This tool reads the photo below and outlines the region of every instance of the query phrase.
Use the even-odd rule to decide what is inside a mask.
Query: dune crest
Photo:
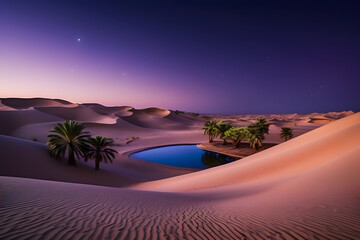
[[[39,111],[59,117],[60,117],[66,120],[74,120],[86,122],[91,122],[109,124],[115,124],[116,122],[117,117],[112,115],[103,115],[98,113],[94,111],[91,107],[83,105],[79,105],[79,106],[71,108],[48,107],[43,107],[35,108]]]
[[[134,125],[145,128],[159,129],[170,130],[178,130],[185,129],[191,125],[195,124],[195,121],[191,121],[189,118],[185,117],[178,116],[170,110],[155,108],[149,108],[145,109],[135,109],[129,110],[134,114],[120,118]]]

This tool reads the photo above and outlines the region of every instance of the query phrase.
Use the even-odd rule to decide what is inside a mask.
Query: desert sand
[[[229,116],[178,114],[171,110],[154,108],[136,109],[129,106],[107,107],[97,104],[76,104],[56,99],[0,99],[0,154],[1,158],[0,179],[0,239],[248,239],[358,239],[360,235],[360,178],[358,174],[360,167],[360,113],[345,112],[337,113],[287,114],[246,114]],[[271,122],[270,131],[264,142],[281,144],[228,164],[204,170],[178,168],[129,158],[130,153],[156,146],[190,143],[196,144],[208,141],[201,128],[206,120],[217,119],[228,121],[237,126],[245,126],[262,116]],[[115,149],[119,152],[113,164],[100,164],[100,172],[93,169],[93,162],[86,163],[79,161],[77,167],[67,166],[65,160],[55,160],[48,155],[46,143],[48,131],[56,124],[70,118],[83,122],[92,135],[111,136],[115,141]],[[286,142],[280,141],[279,134],[282,126],[293,127],[295,138]]]

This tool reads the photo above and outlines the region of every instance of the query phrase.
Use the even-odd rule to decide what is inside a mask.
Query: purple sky
[[[141,108],[153,106],[204,113],[255,113],[320,112],[350,110],[360,111],[360,18],[358,1],[282,1],[225,1],[123,1],[119,4],[115,1],[4,1],[0,1],[0,97],[43,97],[60,98],[75,102],[96,102],[108,105],[129,105]]]

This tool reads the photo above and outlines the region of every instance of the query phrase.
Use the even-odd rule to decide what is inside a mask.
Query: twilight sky
[[[171,1],[36,1],[0,0],[0,97],[41,97],[60,98],[75,102],[96,102],[106,105],[129,105],[141,108],[153,106],[204,113],[300,113],[351,110],[360,112],[360,1]]]

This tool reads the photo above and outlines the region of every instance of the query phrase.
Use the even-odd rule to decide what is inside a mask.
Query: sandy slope
[[[53,122],[64,121],[64,119],[59,117],[38,111],[39,110],[29,110],[7,111],[0,111],[0,134],[2,134],[11,135],[13,131],[23,126],[28,124],[39,123],[44,123]],[[35,128],[33,132],[36,132]]]
[[[345,198],[340,206],[330,201],[319,203],[311,201],[304,201],[291,207],[270,203],[267,200],[252,202],[253,199],[261,199],[261,196],[251,198],[226,198],[203,195],[146,192],[95,186],[14,178],[0,177],[0,193],[2,197],[0,223],[0,238],[5,239],[33,238],[38,239],[176,239],[356,239],[359,231],[358,203]]]
[[[0,101],[0,111],[11,111],[16,110],[16,109],[9,106],[3,104],[1,100]]]
[[[48,107],[40,107],[36,109],[42,112],[60,117],[67,120],[73,120],[91,122],[102,123],[111,124],[115,124],[116,122],[117,117],[113,115],[105,115],[97,113],[91,106],[81,105],[79,105],[79,106],[71,108]]]
[[[102,115],[108,115],[112,114],[124,116],[131,115],[131,112],[128,110],[132,110],[134,108],[129,106],[115,107],[108,107],[98,104],[94,103],[90,103],[88,104],[83,104],[81,105],[87,106],[94,110],[96,112]]]
[[[174,130],[178,129],[180,130],[188,128],[190,124],[191,125],[196,122],[192,120],[183,116],[173,116],[176,115],[173,111],[154,108],[147,108],[149,109],[136,110],[134,109],[130,111],[134,114],[130,115],[131,116],[122,117],[122,119],[134,125],[139,126],[144,128],[157,129]]]
[[[70,108],[47,106],[46,100],[35,103],[42,106],[32,110],[0,111],[1,133],[9,136],[0,135],[0,154],[1,158],[0,179],[0,239],[179,239],[357,239],[360,235],[360,184],[358,172],[360,168],[360,112],[351,116],[351,112],[301,115],[297,114],[280,115],[276,114],[262,115],[273,123],[267,141],[279,142],[278,135],[282,125],[295,128],[296,138],[236,162],[207,170],[197,171],[166,166],[158,164],[130,159],[128,154],[137,150],[158,145],[207,141],[201,129],[204,119],[223,119],[238,125],[247,125],[260,115],[210,116],[195,118],[156,108],[137,110],[127,107],[114,107],[110,108],[95,104],[83,104]],[[96,172],[89,166],[81,164],[76,168],[68,167],[64,161],[51,159],[47,153],[45,144],[47,131],[56,123],[70,118],[84,121],[91,134],[114,137],[119,154],[112,165],[101,165],[102,171]],[[316,118],[331,119],[330,123],[318,128],[322,124],[310,122]],[[37,133],[40,143],[24,140]],[[128,136],[139,136],[137,140],[128,142]],[[104,122],[100,119],[116,119],[115,123]],[[23,107],[33,104],[20,101]],[[11,103],[11,107],[20,108],[19,104]]]
[[[156,182],[143,184],[140,188],[170,191],[186,191],[211,187],[255,181],[273,181],[286,178],[290,176],[296,175],[321,166],[330,162],[350,152],[360,149],[360,114],[355,114],[351,116],[329,124],[286,142],[238,161],[214,168],[204,170],[200,172]]]
[[[91,167],[85,165],[80,162],[77,167],[69,168],[64,161],[54,159],[49,156],[46,145],[39,143],[6,136],[0,135],[0,155],[3,160],[0,170],[0,175],[17,176],[30,178],[45,179],[59,181],[83,183],[110,186],[125,186],[133,184],[137,181],[125,176],[104,171],[95,172]]]

